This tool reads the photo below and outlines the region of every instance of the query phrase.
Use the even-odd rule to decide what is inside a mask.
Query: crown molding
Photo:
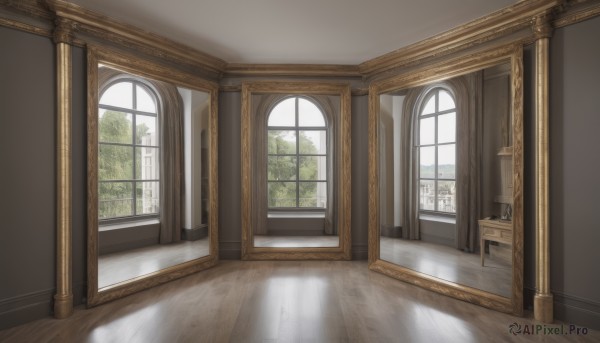
[[[531,19],[562,4],[563,0],[524,0],[495,12],[437,35],[364,62],[358,66],[363,75],[370,77],[390,69],[418,64],[427,59],[443,56],[482,44],[509,34],[530,26]]]
[[[317,64],[249,64],[229,63],[225,69],[225,76],[296,76],[319,77],[363,77],[357,65],[339,65]]]
[[[86,34],[97,39],[128,48],[133,48],[151,56],[218,73],[222,72],[227,63],[223,60],[150,32],[142,30],[134,26],[120,22],[77,5],[63,0],[47,0],[46,4],[56,17],[72,21],[75,26],[73,34],[76,40],[81,39],[87,44]]]
[[[560,28],[586,20],[594,17],[600,15],[600,0],[571,0],[559,8],[559,14],[558,12],[552,24],[554,28]]]
[[[87,44],[106,45],[140,53],[169,63],[173,66],[217,80],[223,77],[301,77],[330,78],[360,78],[368,80],[385,72],[392,72],[396,69],[415,66],[467,52],[503,40],[526,44],[535,40],[533,21],[542,16],[547,17],[555,29],[577,23],[600,15],[600,0],[522,0],[510,6],[440,34],[356,65],[296,64],[251,64],[229,63],[221,59],[174,41],[115,20],[64,0],[0,0],[0,25],[67,42],[84,48]],[[58,26],[61,32],[55,32]]]

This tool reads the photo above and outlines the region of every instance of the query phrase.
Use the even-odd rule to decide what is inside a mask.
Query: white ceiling
[[[319,64],[357,64],[429,37],[490,13],[512,4],[515,0],[307,0],[95,0],[69,0],[72,2],[115,19],[174,40],[232,63],[296,63]]]

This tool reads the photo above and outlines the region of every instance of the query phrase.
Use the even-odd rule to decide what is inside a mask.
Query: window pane
[[[137,84],[136,88],[136,92],[137,110],[147,112],[156,113],[156,105],[153,98],[148,91]]]
[[[299,154],[326,154],[326,146],[327,144],[326,139],[327,135],[325,130],[313,131],[303,130],[299,132]]]
[[[296,157],[290,156],[268,156],[268,181],[285,181],[296,180],[297,168],[297,164]]]
[[[296,154],[296,131],[268,130],[268,154]]]
[[[296,207],[296,182],[268,182],[268,205],[270,208],[283,207]]]
[[[129,216],[133,215],[133,203],[132,182],[100,182],[98,192],[98,211],[99,219],[104,219],[118,217]]]
[[[299,166],[299,180],[327,180],[327,166],[326,161],[327,161],[325,156],[300,156],[299,161],[300,161]]]
[[[141,180],[155,180],[159,179],[159,148],[137,147],[135,148],[136,156],[136,179]]]
[[[129,109],[133,109],[133,86],[131,82],[119,82],[109,87],[101,96],[99,104],[106,105]]]
[[[456,141],[456,113],[452,112],[447,114],[439,115],[438,120],[438,143],[447,143]]]
[[[435,144],[435,117],[428,117],[430,118],[420,119],[420,129],[419,144],[424,145]]]
[[[159,182],[136,182],[136,215],[149,214],[154,214],[159,212]]]
[[[269,116],[268,121],[268,126],[273,126],[277,127],[284,126],[296,126],[295,119],[295,98],[290,98],[281,102],[274,107]]]
[[[299,106],[299,126],[304,127],[325,127],[325,120],[323,115],[319,108],[313,103],[305,99],[300,98],[298,106]]]
[[[422,110],[421,115],[425,115],[435,113],[435,93],[431,93],[431,96],[430,96]]]
[[[455,213],[456,211],[456,192],[455,181],[438,181],[438,211],[444,212]]]
[[[456,149],[455,144],[449,144],[447,145],[442,145],[438,146],[438,178],[443,179],[456,179],[456,172],[455,174],[456,167]]]
[[[435,146],[430,147],[423,147],[419,148],[420,150],[419,158],[420,162],[420,178],[435,178]]]
[[[133,178],[133,147],[127,146],[118,146],[103,144],[99,144],[98,165],[98,180],[129,180]]]
[[[131,144],[133,139],[132,136],[132,114],[103,109],[99,109],[99,117],[98,126],[99,142]]]
[[[300,182],[299,185],[299,207],[326,208],[327,204],[327,184],[324,182]]]
[[[158,138],[156,126],[156,117],[149,116],[143,115],[136,115],[136,144],[145,145],[158,146]]]
[[[444,90],[440,90],[439,93],[439,108],[438,110],[439,112],[448,110],[456,108],[455,107],[455,103],[452,97],[448,92]]]
[[[420,201],[419,208],[422,210],[435,210],[435,181],[431,180],[420,180],[420,186],[419,193]]]

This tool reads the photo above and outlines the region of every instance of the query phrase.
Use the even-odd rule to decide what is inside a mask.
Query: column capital
[[[552,14],[549,12],[545,12],[533,17],[530,23],[531,23],[532,30],[536,40],[544,38],[550,38],[553,33],[553,28],[551,22],[552,18]]]
[[[61,17],[56,17],[55,22],[55,26],[53,34],[53,39],[56,44],[60,43],[64,43],[72,45],[73,41],[73,34],[76,29],[78,25],[75,21]]]

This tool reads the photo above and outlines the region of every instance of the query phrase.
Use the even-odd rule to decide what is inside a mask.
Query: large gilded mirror
[[[212,266],[217,263],[217,86],[210,82],[122,53],[94,47],[88,49],[88,305],[93,306]]]
[[[350,259],[350,91],[348,85],[321,83],[295,82],[260,82],[244,83],[242,91],[242,232],[242,259]]]
[[[370,156],[369,177],[369,263],[371,269],[434,291],[498,310],[516,314],[522,314],[523,222],[523,172],[522,47],[506,46],[442,63],[374,83],[370,86],[369,141]]]

